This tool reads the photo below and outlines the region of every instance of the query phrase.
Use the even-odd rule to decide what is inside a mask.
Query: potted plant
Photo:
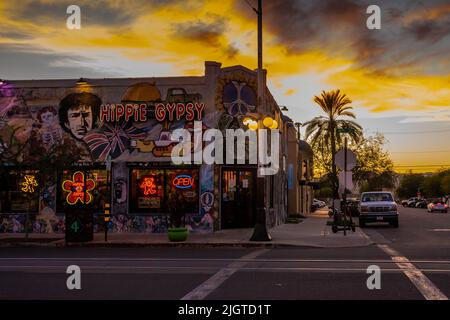
[[[170,226],[168,229],[168,235],[169,241],[174,242],[181,242],[186,240],[188,236],[189,232],[185,225],[185,216],[183,212],[183,203],[181,194],[174,194],[172,198],[169,202],[170,206],[169,208],[170,218]]]

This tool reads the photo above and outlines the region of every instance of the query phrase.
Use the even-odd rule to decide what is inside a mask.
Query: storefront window
[[[0,189],[0,212],[23,213],[25,212],[38,213],[38,208],[39,188],[35,170],[10,170],[2,175],[1,180],[2,181]],[[22,189],[26,188],[27,192]]]
[[[152,169],[148,170],[132,169],[130,186],[131,186],[130,213],[168,213],[175,204],[179,209],[186,213],[197,213],[199,209],[198,202],[199,202],[198,183],[198,169]]]
[[[131,194],[131,203],[130,203],[132,212],[161,212],[164,205],[164,170],[132,170],[132,174],[131,183],[132,187]]]
[[[66,207],[70,205],[85,204],[93,207],[94,212],[99,213],[103,212],[103,206],[108,200],[108,190],[107,171],[100,169],[72,169],[62,171],[58,180],[58,192],[57,211],[60,213],[64,213]]]
[[[168,209],[175,205],[181,207],[185,213],[195,213],[199,211],[198,205],[199,201],[198,188],[198,170],[167,170],[167,174],[168,182],[169,187],[167,191],[168,195],[168,199],[172,200],[168,204]]]

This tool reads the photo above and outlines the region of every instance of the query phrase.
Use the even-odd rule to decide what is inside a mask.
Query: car
[[[407,207],[415,207],[416,203],[421,200],[417,198],[412,198],[408,200],[407,203]]]
[[[427,208],[428,204],[429,204],[429,200],[425,199],[420,199],[422,200],[418,200],[415,205],[416,208]]]
[[[365,192],[361,194],[361,198],[359,208],[360,215],[359,216],[359,224],[361,228],[365,227],[366,223],[375,222],[387,222],[395,228],[399,228],[399,215],[397,205],[391,192],[385,191],[374,191],[372,192]]]
[[[316,205],[318,209],[319,208],[322,208],[326,206],[326,203],[323,201],[317,199],[313,199],[313,205]]]
[[[419,199],[416,197],[412,197],[406,200],[403,200],[401,203],[403,207],[408,207],[412,206],[413,202],[415,204]]]
[[[434,199],[428,204],[427,211],[431,213],[436,212],[448,213],[448,205],[443,202],[442,199]]]

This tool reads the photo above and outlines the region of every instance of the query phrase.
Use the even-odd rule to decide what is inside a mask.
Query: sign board
[[[345,151],[346,150],[342,149],[336,153],[335,158],[335,165],[341,170],[345,170]],[[357,163],[356,154],[350,150],[347,149],[347,170],[351,170],[355,167]]]
[[[345,174],[342,170],[339,174],[339,193],[344,193],[345,189],[352,191],[354,188],[354,186],[352,178],[352,173],[351,171],[347,171]]]

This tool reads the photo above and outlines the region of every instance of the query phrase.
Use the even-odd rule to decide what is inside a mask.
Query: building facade
[[[2,143],[2,185],[0,191],[0,232],[25,232],[25,215],[29,215],[31,223],[30,231],[38,233],[56,233],[65,231],[65,213],[68,207],[77,203],[89,203],[93,209],[95,218],[94,231],[102,231],[104,227],[102,216],[105,202],[111,204],[111,221],[107,228],[112,232],[143,232],[150,233],[165,232],[170,224],[170,212],[175,207],[184,214],[187,227],[193,232],[209,232],[229,228],[251,228],[255,222],[255,201],[257,189],[257,164],[207,164],[203,162],[177,165],[171,157],[172,150],[179,144],[170,138],[175,129],[186,129],[194,135],[194,124],[201,121],[200,132],[213,127],[223,132],[227,129],[247,129],[243,122],[244,118],[258,113],[256,72],[241,66],[222,68],[219,62],[205,62],[205,76],[151,78],[7,81],[0,85],[0,135]],[[267,187],[264,191],[268,228],[285,222],[287,215],[286,161],[287,145],[279,143],[280,168],[277,174],[264,177]],[[23,191],[27,180],[40,169],[36,166],[36,159],[51,155],[56,146],[62,146],[64,155],[75,155],[78,160],[63,168],[55,167],[53,178],[36,182],[36,192],[28,194]],[[269,91],[265,86],[265,112],[279,123],[281,142],[285,141],[281,111]],[[205,141],[194,139],[192,149],[205,148]]]
[[[290,217],[294,217],[302,215],[305,216],[311,213],[312,202],[314,197],[313,170],[313,150],[307,142],[300,139],[298,131],[295,129],[294,124],[288,117],[285,118],[286,126],[286,136],[288,149],[287,168],[288,194],[288,214]]]

